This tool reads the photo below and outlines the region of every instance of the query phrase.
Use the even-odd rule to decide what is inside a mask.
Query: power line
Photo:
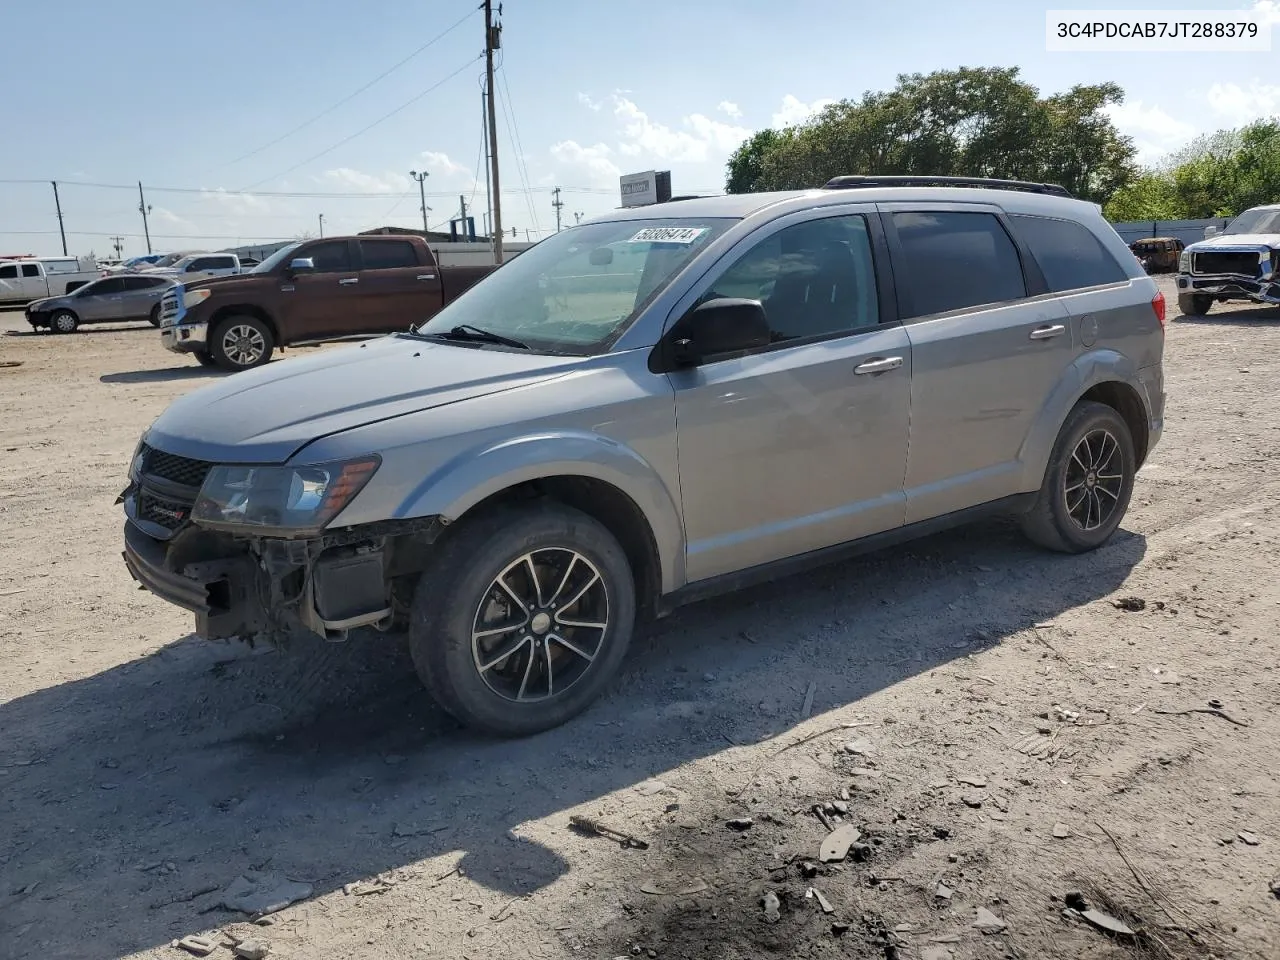
[[[519,163],[518,167],[525,192],[526,205],[535,229],[541,230],[534,202],[529,187],[529,179],[524,153],[515,124],[509,90],[505,77],[505,70],[500,70],[499,77],[501,84],[499,95],[504,107],[504,119],[508,128],[509,135],[515,145]]]
[[[258,154],[289,137],[347,103],[368,89],[448,35],[478,13],[479,8],[475,8],[445,30],[428,41],[410,54],[346,97],[317,114],[299,124],[290,130],[265,144],[222,165],[224,167],[233,165]]]
[[[146,188],[152,192],[193,195],[200,195],[202,199],[220,199],[237,197],[315,199],[385,199],[396,195],[390,191],[262,191],[250,189],[236,190],[207,187],[170,187],[152,185]],[[137,191],[137,183],[122,184],[58,179],[58,186]],[[613,196],[617,194],[617,188],[576,186],[562,186],[563,193]],[[50,181],[45,179],[0,179],[0,185],[47,185]],[[526,187],[507,187],[501,191],[505,194],[540,193],[542,188]],[[690,192],[701,194],[719,194],[723,192],[722,187],[691,187]],[[457,195],[449,191],[427,192],[430,197],[451,197]]]
[[[281,172],[253,183],[240,192],[244,192],[263,183],[282,177],[324,156],[363,134],[411,106],[461,73],[482,57],[477,56],[442,79],[376,120],[323,150]]]

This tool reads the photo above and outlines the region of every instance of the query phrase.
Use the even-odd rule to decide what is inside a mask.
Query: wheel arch
[[[258,304],[229,304],[217,308],[209,322],[209,333],[211,338],[220,325],[227,320],[235,316],[246,315],[251,316],[267,325],[277,346],[281,346],[280,334],[278,326],[273,316]]]

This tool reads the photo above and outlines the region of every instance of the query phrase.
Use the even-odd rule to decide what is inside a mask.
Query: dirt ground
[[[119,493],[136,436],[173,399],[218,375],[162,351],[151,327],[92,329],[70,336],[32,335],[18,313],[0,314],[0,370],[0,958],[183,957],[170,941],[201,933],[226,946],[253,937],[281,958],[877,957],[905,959],[1280,956],[1280,770],[1280,581],[1280,311],[1217,308],[1208,318],[1173,318],[1167,334],[1167,433],[1140,475],[1128,520],[1108,547],[1081,558],[1041,554],[1004,523],[971,528],[685,610],[639,635],[626,672],[605,700],[566,727],[520,743],[485,740],[458,730],[424,695],[396,638],[382,635],[279,653],[193,639],[190,617],[135,587],[122,565]],[[310,884],[310,896],[257,924],[220,906],[226,886],[252,870]],[[817,865],[823,827],[815,803],[832,826],[853,825],[862,836],[845,862]],[[570,815],[588,816],[647,841],[644,851],[570,829]],[[1136,932],[1107,934],[1082,917],[1074,893]]]

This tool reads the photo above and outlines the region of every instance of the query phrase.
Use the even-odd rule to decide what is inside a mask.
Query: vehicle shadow
[[[142,370],[105,374],[99,377],[100,382],[107,384],[120,384],[151,383],[216,378],[228,375],[229,371],[194,364],[187,367]]]
[[[1260,321],[1280,322],[1280,307],[1267,307],[1259,306],[1197,316],[1179,314],[1173,317],[1172,322],[1180,324],[1216,326],[1256,326]]]
[[[112,324],[96,324],[78,327],[75,331],[69,334],[55,334],[46,329],[14,330],[2,331],[0,335],[11,337],[39,337],[50,336],[70,339],[83,335],[98,335],[124,333],[135,331],[146,331],[155,332],[156,328],[146,320],[139,322],[124,322]]]
[[[1147,550],[1144,537],[1121,532],[1104,548],[1085,556],[1048,555],[1026,545],[1011,524],[1003,522],[947,534],[687,608],[638,634],[625,673],[595,707],[559,729],[522,741],[496,741],[463,731],[424,695],[398,638],[376,634],[345,644],[316,643],[284,653],[181,639],[138,661],[0,704],[0,866],[0,956],[86,958],[133,953],[222,921],[216,892],[255,864],[313,883],[318,896],[353,881],[437,856],[460,855],[459,867],[473,881],[513,897],[542,889],[571,870],[561,850],[519,837],[521,825],[595,800],[729,748],[782,736],[797,724],[808,686],[814,683],[813,717],[856,703],[901,681],[1002,642],[1010,635],[1117,590]]]

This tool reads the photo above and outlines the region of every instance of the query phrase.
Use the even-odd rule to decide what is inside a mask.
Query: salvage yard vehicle
[[[421,236],[378,235],[330,238],[287,245],[241,277],[182,285],[166,296],[161,308],[162,343],[170,351],[192,354],[201,364],[242,371],[268,363],[277,347],[360,336],[367,337],[407,330],[412,324],[424,322],[491,270],[493,266],[442,266]]]
[[[160,298],[174,284],[171,278],[133,274],[115,274],[89,283],[64,296],[36,300],[26,306],[25,315],[33,329],[47,328],[55,333],[72,333],[83,324],[124,322],[146,320],[158,327]]]
[[[465,724],[500,735],[527,735],[566,722],[605,691],[621,665],[637,618],[662,616],[681,604],[980,517],[1015,514],[1032,541],[1055,551],[1084,552],[1106,543],[1126,515],[1136,472],[1162,434],[1165,299],[1094,204],[1072,199],[1062,187],[1007,181],[844,176],[818,191],[732,195],[621,210],[553,235],[503,266],[413,330],[223,380],[176,400],[141,436],[124,490],[124,559],[134,579],[160,597],[194,612],[200,636],[284,641],[304,631],[338,641],[360,626],[406,630],[415,670],[441,705]]]
[[[1180,239],[1172,237],[1156,237],[1137,240],[1130,244],[1130,248],[1142,264],[1148,273],[1177,271],[1179,257],[1185,245]]]
[[[100,271],[95,260],[91,258],[63,257],[29,258],[0,262],[0,305],[21,305],[37,299],[67,294],[99,277]]]
[[[1176,278],[1179,306],[1182,313],[1194,316],[1207,314],[1214,302],[1251,301],[1262,304],[1280,305],[1280,204],[1251,208],[1232,220],[1225,229],[1208,239],[1191,244],[1181,254]]]

